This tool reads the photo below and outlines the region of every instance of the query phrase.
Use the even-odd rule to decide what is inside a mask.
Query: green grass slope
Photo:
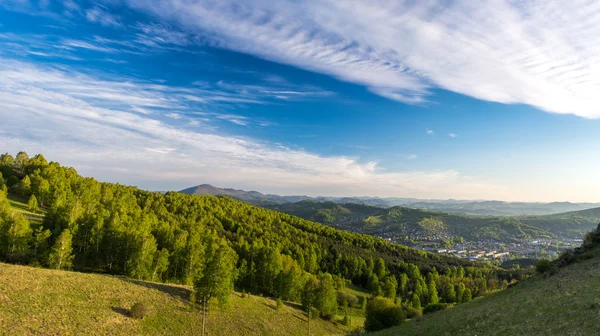
[[[551,276],[545,275],[538,275],[513,287],[455,307],[448,310],[426,315],[419,321],[413,320],[401,326],[371,334],[375,336],[434,335],[586,335],[600,335],[600,329],[600,249],[594,249],[592,258],[560,268],[558,273]]]
[[[37,225],[41,224],[43,220],[45,212],[42,208],[36,213],[29,211],[27,204],[28,200],[22,197],[15,194],[9,194],[8,197],[10,206],[14,209],[22,213],[32,224]]]
[[[198,335],[201,327],[201,315],[193,310],[188,300],[189,291],[187,287],[139,281],[119,277],[42,269],[4,264],[0,263],[0,335]],[[228,308],[220,309],[217,303],[213,305],[206,325],[207,335],[307,335],[307,318],[297,305],[287,304],[280,310],[275,310],[276,304],[274,300],[255,296],[243,297],[237,293],[233,293]],[[348,331],[336,322],[312,319],[312,335],[343,335]],[[128,310],[135,302],[146,302],[152,306],[152,312],[143,320],[137,320],[128,316]],[[362,322],[361,318],[356,318],[356,323]]]

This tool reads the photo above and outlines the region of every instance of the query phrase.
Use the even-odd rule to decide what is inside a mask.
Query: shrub
[[[276,302],[276,310],[281,310],[283,308],[284,304],[281,298],[278,298]]]
[[[420,318],[422,315],[421,311],[414,308],[410,306],[406,305],[403,308],[405,312],[406,317],[410,319],[416,318]]]
[[[367,304],[365,326],[366,331],[376,331],[396,326],[404,322],[407,319],[401,307],[394,305],[393,300],[380,297],[376,297]]]
[[[549,260],[547,259],[540,259],[536,264],[536,271],[539,273],[544,273],[551,269],[551,264]]]
[[[557,265],[558,267],[562,267],[571,264],[575,259],[575,255],[574,250],[570,249],[563,252],[562,252],[558,259]]]
[[[600,243],[600,233],[598,230],[594,230],[590,232],[589,232],[585,235],[583,243],[582,242],[582,247],[586,249],[590,249],[594,247],[599,243]]]
[[[345,326],[350,327],[350,320],[348,315],[346,314],[343,319],[342,324]]]
[[[348,336],[363,336],[364,334],[364,330],[359,326],[355,326],[357,327],[352,328],[349,333],[345,334]]]
[[[339,306],[344,306],[344,301],[349,307],[353,307],[357,304],[358,300],[357,296],[354,295],[350,293],[346,293],[338,290],[337,295],[337,301]]]
[[[448,304],[444,303],[431,303],[433,304],[428,304],[423,310],[423,314],[426,314],[435,312],[447,309],[449,306]]]
[[[361,296],[359,297],[360,305],[360,306],[363,311],[366,310],[367,304],[367,298],[365,296]]]
[[[138,302],[134,304],[130,310],[130,313],[131,317],[138,319],[142,319],[150,313],[150,307],[147,303]]]

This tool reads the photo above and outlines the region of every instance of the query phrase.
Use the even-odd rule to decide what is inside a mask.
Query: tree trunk
[[[312,335],[311,334],[311,312],[312,308],[311,305],[309,305],[308,310],[308,336]]]
[[[203,300],[203,306],[202,311],[203,309],[202,316],[202,334],[200,335],[204,336],[205,334],[205,329],[206,311],[206,300]]]

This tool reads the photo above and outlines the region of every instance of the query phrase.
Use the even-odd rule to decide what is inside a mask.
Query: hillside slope
[[[528,225],[517,218],[473,216],[451,214],[403,207],[394,207],[386,209],[358,204],[338,204],[331,202],[323,202],[303,201],[295,203],[266,206],[267,207],[296,216],[340,228],[368,234],[401,239],[402,236],[461,237],[470,241],[484,240],[517,241],[522,238],[539,237],[552,237],[554,233],[545,230],[543,223],[537,222],[538,226]]]
[[[571,263],[561,268],[555,268],[556,272],[540,274],[513,287],[452,308],[448,310],[424,316],[420,321],[411,321],[401,326],[371,334],[375,336],[433,335],[600,335],[600,325],[597,320],[600,315],[600,246],[600,230],[597,230],[595,246],[576,249],[573,255],[579,255],[578,259],[570,257]]]
[[[67,335],[197,335],[201,325],[201,314],[193,310],[188,300],[189,291],[187,287],[140,281],[120,277],[41,269],[0,263],[0,335],[60,334]],[[221,309],[215,303],[207,320],[206,330],[209,335],[306,335],[307,315],[294,305],[286,305],[278,311],[274,300],[253,296],[243,297],[235,292],[231,297],[229,309]],[[314,335],[342,335],[347,332],[340,324],[313,318],[311,325]],[[150,303],[153,311],[143,320],[137,320],[128,316],[128,309],[136,302]]]
[[[203,184],[178,191],[185,194],[202,196],[206,195],[219,196],[226,196],[251,204],[257,205],[285,203],[289,201],[280,196],[274,195],[266,195],[256,191],[249,191],[227,188],[220,188],[207,184]]]
[[[581,203],[559,202],[546,203],[526,202],[481,201],[451,202],[420,201],[406,204],[403,206],[439,212],[444,212],[460,214],[482,215],[505,216],[538,215],[543,215],[588,209],[600,206],[600,203]]]
[[[584,210],[567,212],[541,216],[526,216],[517,218],[522,222],[528,225],[544,229],[564,237],[580,238],[587,232],[593,229],[600,220],[600,208],[593,208]]]

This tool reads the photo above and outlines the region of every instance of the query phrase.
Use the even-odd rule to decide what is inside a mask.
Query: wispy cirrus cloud
[[[373,92],[387,98],[413,104],[427,102],[433,88],[440,88],[494,102],[528,104],[549,112],[564,113],[593,118],[600,117],[600,98],[596,93],[600,85],[600,47],[596,41],[600,28],[600,3],[588,0],[562,1],[492,1],[484,5],[471,1],[348,1],[310,0],[301,2],[288,0],[276,1],[257,0],[249,2],[201,0],[195,1],[169,1],[125,0],[131,7],[145,11],[188,30],[210,34],[219,46],[255,55],[267,59],[334,76],[342,80],[366,86]]]
[[[163,118],[155,112],[155,106],[175,106],[181,104],[180,92],[190,89],[148,83],[127,78],[118,78],[80,73],[63,67],[61,69],[0,58],[0,117],[3,121],[0,137],[4,149],[13,152],[23,149],[33,153],[42,152],[50,159],[76,166],[83,174],[92,175],[104,180],[114,181],[117,174],[120,182],[150,184],[159,189],[181,188],[200,180],[218,184],[261,189],[268,192],[282,192],[331,195],[357,194],[386,195],[408,194],[425,197],[456,197],[473,198],[484,190],[489,194],[496,191],[499,196],[503,189],[463,176],[455,171],[413,172],[390,173],[380,170],[374,162],[360,163],[355,159],[342,156],[325,157],[305,151],[243,137],[221,135],[193,120],[183,124],[183,115],[170,113],[171,118]],[[244,123],[249,121],[238,116],[221,114],[216,117]],[[143,112],[133,110],[128,107],[134,106]]]
[[[119,17],[114,15],[99,7],[93,7],[95,8],[88,9],[85,14],[86,19],[91,22],[99,23],[104,26],[113,27],[119,27],[122,25],[119,21]]]

